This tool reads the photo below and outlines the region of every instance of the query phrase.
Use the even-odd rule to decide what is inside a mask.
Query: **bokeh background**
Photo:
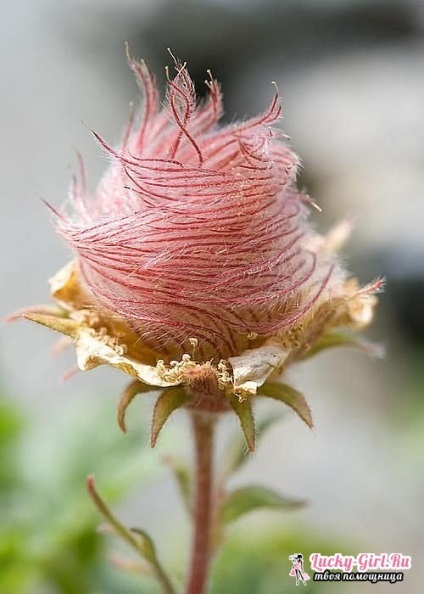
[[[270,594],[294,591],[287,555],[297,552],[399,552],[413,556],[413,568],[397,586],[308,584],[309,591],[354,593],[371,591],[419,594],[424,582],[424,236],[424,3],[420,0],[46,0],[25,0],[2,3],[1,35],[0,154],[1,158],[0,235],[1,316],[25,305],[47,302],[47,279],[69,259],[69,253],[56,236],[42,198],[57,206],[65,201],[77,149],[82,152],[93,188],[106,165],[106,158],[89,133],[87,125],[111,142],[117,140],[138,91],[125,61],[124,42],[128,41],[133,55],[144,58],[163,81],[163,68],[170,60],[166,47],[187,62],[201,94],[207,67],[223,83],[227,122],[265,109],[273,93],[271,80],[278,84],[284,102],[284,127],[304,163],[300,182],[324,209],[312,218],[322,232],[347,214],[355,220],[355,233],[344,253],[346,264],[365,282],[384,275],[388,284],[369,338],[385,344],[386,359],[372,361],[356,351],[332,351],[291,371],[290,381],[307,395],[314,413],[316,429],[311,433],[289,412],[267,432],[256,454],[244,464],[233,483],[260,482],[286,494],[309,500],[307,508],[293,513],[257,512],[234,524],[215,571],[213,594]],[[128,437],[120,434],[115,422],[115,405],[126,378],[105,368],[61,382],[61,375],[74,365],[73,354],[52,355],[55,337],[40,327],[20,323],[0,328],[0,381],[2,396],[0,431],[0,591],[5,594],[127,594],[157,591],[149,578],[128,575],[107,562],[111,554],[118,565],[129,553],[110,537],[94,532],[99,520],[85,493],[84,477],[92,472],[122,518],[153,533],[163,560],[181,581],[190,540],[188,523],[170,469],[158,469],[162,456],[188,455],[189,444],[183,415],[175,415],[156,452],[147,449],[147,428],[153,400],[148,397],[131,407]],[[230,420],[222,427],[222,440],[236,427]]]

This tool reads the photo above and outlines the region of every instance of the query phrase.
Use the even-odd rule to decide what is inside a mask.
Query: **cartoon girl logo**
[[[297,587],[301,581],[305,587],[310,577],[304,570],[303,559],[303,554],[294,554],[288,557],[291,562],[292,560],[292,568],[289,575],[296,578],[296,585]]]

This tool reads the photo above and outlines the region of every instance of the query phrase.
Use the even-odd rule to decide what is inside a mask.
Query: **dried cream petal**
[[[268,344],[255,349],[245,351],[242,355],[229,358],[228,360],[232,367],[233,372],[234,392],[240,396],[252,396],[256,395],[257,388],[265,383],[269,376],[280,368],[289,354],[287,350],[277,345],[272,345]]]
[[[353,278],[347,280],[343,287],[344,299],[339,313],[334,317],[334,325],[346,326],[355,330],[361,330],[371,323],[378,300],[375,293],[380,290],[383,284],[383,280],[378,280],[371,284],[360,287],[357,280]]]
[[[72,260],[59,270],[54,277],[49,280],[52,297],[63,307],[68,310],[76,310],[87,307],[87,303],[93,300],[89,298],[87,291],[83,290],[79,281],[79,275],[78,266],[76,260]]]
[[[374,315],[374,310],[377,303],[377,297],[372,294],[359,294],[348,301],[347,308],[349,317],[350,317],[352,327],[358,330],[365,328],[371,323]]]
[[[97,302],[81,282],[78,264],[76,260],[72,260],[58,271],[50,281],[52,297],[65,309],[71,319],[76,321],[79,328],[93,328],[98,335],[102,331],[112,339],[116,339],[123,347],[128,354],[128,359],[154,365],[159,355],[141,341],[139,336],[132,330],[127,321],[106,309]]]
[[[168,387],[181,384],[182,382],[177,380],[171,381],[163,378],[160,372],[160,367],[155,367],[137,362],[119,352],[123,348],[119,346],[112,346],[102,337],[98,336],[89,328],[84,328],[80,332],[76,342],[77,366],[83,371],[92,369],[100,365],[105,364],[115,367],[147,384],[158,387]]]

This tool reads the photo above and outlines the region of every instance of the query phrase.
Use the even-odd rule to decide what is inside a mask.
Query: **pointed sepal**
[[[295,411],[302,420],[306,423],[309,428],[313,428],[313,422],[310,408],[304,396],[297,390],[287,384],[275,382],[268,382],[259,388],[259,395],[262,396],[269,397],[284,403]]]
[[[137,394],[153,391],[154,387],[143,383],[138,380],[135,380],[129,384],[124,391],[121,396],[118,405],[117,416],[118,424],[121,429],[125,434],[127,430],[125,418],[127,409]]]
[[[175,410],[185,405],[190,401],[190,397],[184,389],[183,387],[175,386],[164,390],[158,398],[154,408],[151,432],[151,447],[155,446],[157,439],[162,428],[169,417]]]
[[[246,445],[244,437],[243,437],[238,430],[231,438],[225,451],[225,457],[221,473],[223,477],[229,477],[241,467],[249,458],[246,454]],[[256,441],[264,436],[268,429],[274,424],[280,420],[284,415],[280,412],[273,412],[259,419],[255,423],[255,427]]]
[[[234,396],[233,396],[230,401],[231,406],[238,417],[241,425],[249,452],[253,452],[255,448],[255,443],[256,439],[254,418],[253,414],[251,401],[249,399],[241,400]]]
[[[380,358],[384,355],[384,350],[381,345],[363,340],[352,334],[347,332],[332,330],[326,332],[302,355],[301,359],[308,359],[325,350],[337,347],[351,347],[362,351],[368,355]]]
[[[53,330],[66,335],[74,339],[78,335],[79,324],[74,320],[59,314],[59,315],[52,314],[39,311],[26,311],[21,314],[22,317],[29,320],[45,326]]]

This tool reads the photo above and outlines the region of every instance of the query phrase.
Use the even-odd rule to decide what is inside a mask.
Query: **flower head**
[[[331,258],[321,257],[306,247],[308,236],[306,197],[295,189],[294,182],[299,162],[276,127],[282,109],[276,93],[267,112],[244,122],[222,127],[218,123],[222,110],[222,99],[218,84],[212,77],[207,83],[210,97],[202,104],[197,101],[193,85],[185,65],[175,62],[175,78],[168,78],[167,100],[161,110],[155,81],[145,64],[129,61],[143,91],[144,108],[136,127],[131,121],[120,147],[114,150],[98,137],[113,159],[111,165],[92,198],[88,197],[83,183],[74,187],[71,197],[75,215],[57,218],[57,229],[76,253],[83,281],[96,300],[126,320],[148,345],[166,355],[179,356],[186,351],[189,338],[195,337],[199,341],[198,354],[215,360],[241,354],[251,343],[253,337],[262,339],[292,326],[311,309],[327,286],[334,265]]]
[[[233,408],[240,417],[250,449],[255,441],[249,398],[259,393],[281,400],[293,408],[311,426],[310,412],[304,397],[290,387],[269,382],[290,364],[330,346],[345,344],[365,345],[339,329],[358,330],[370,323],[380,282],[361,288],[355,279],[349,278],[337,262],[336,251],[348,235],[350,225],[345,221],[323,238],[312,231],[307,221],[310,199],[296,189],[295,180],[299,162],[277,126],[282,108],[277,92],[266,112],[241,123],[219,126],[223,101],[218,84],[209,74],[207,100],[199,104],[186,65],[175,61],[175,76],[168,75],[167,95],[162,108],[154,78],[145,64],[128,59],[143,93],[143,109],[136,123],[131,117],[119,148],[111,148],[98,134],[94,134],[111,158],[111,164],[92,197],[88,196],[83,165],[79,180],[73,183],[70,199],[73,213],[56,213],[55,226],[77,257],[52,280],[52,295],[60,308],[34,308],[23,311],[24,316],[66,334],[76,344],[78,367],[84,370],[104,363],[114,366],[136,378],[122,396],[118,420],[124,428],[124,411],[134,396],[148,387],[165,390],[156,403],[153,440],[172,409],[184,405],[215,411]]]

